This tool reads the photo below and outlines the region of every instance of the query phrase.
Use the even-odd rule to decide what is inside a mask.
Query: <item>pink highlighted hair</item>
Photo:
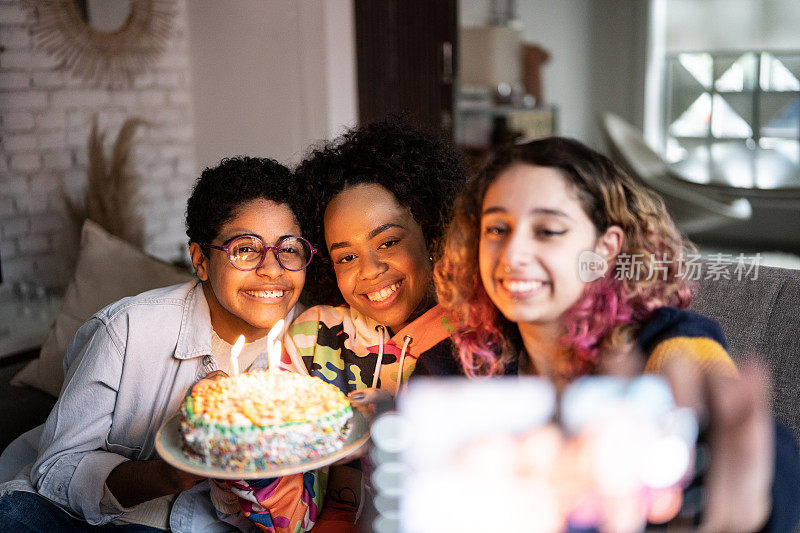
[[[448,229],[442,260],[436,265],[435,278],[439,302],[460,320],[455,340],[465,373],[470,376],[501,374],[524,350],[517,325],[504,317],[490,300],[480,280],[478,264],[482,203],[487,190],[500,173],[513,165],[522,164],[556,168],[574,188],[582,206],[600,234],[614,224],[624,229],[625,237],[621,254],[636,258],[639,269],[638,277],[628,276],[620,262],[612,262],[605,277],[587,284],[582,296],[564,315],[565,336],[560,340],[571,356],[560,372],[567,378],[594,372],[603,354],[628,349],[639,326],[658,308],[664,306],[688,307],[691,302],[691,286],[680,275],[681,261],[691,246],[680,234],[659,197],[634,181],[609,159],[574,140],[553,137],[499,150],[471,181],[457,202],[454,217]]]

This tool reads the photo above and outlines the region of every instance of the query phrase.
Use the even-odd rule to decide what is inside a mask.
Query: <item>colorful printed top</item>
[[[315,306],[302,313],[289,328],[284,343],[284,363],[289,364],[293,355],[301,357],[310,374],[335,385],[346,394],[356,390],[371,387],[387,390],[394,395],[407,384],[410,376],[415,373],[434,374],[460,374],[458,361],[451,348],[450,337],[455,328],[440,306],[436,306],[392,336],[382,325],[348,307]]]
[[[460,373],[459,364],[454,355],[450,336],[454,328],[440,307],[436,306],[391,337],[386,328],[349,307],[316,306],[304,311],[289,327],[283,341],[284,351],[282,363],[288,368],[294,368],[292,361],[302,361],[310,375],[335,385],[345,393],[369,387],[381,388],[394,394],[405,385],[412,374],[440,375]],[[234,483],[232,490],[237,496],[243,514],[264,531],[286,533],[308,531],[316,522],[327,485],[327,473],[323,470],[273,479]],[[354,508],[350,514],[339,513],[351,519],[337,524],[343,531],[351,531],[355,514]],[[326,523],[329,531],[334,526]]]
[[[231,483],[231,492],[237,496],[241,512],[259,529],[272,533],[295,533],[309,531],[315,524],[318,514],[318,505],[321,501],[327,477],[327,470],[315,472],[309,472],[276,478],[246,481],[242,480]]]

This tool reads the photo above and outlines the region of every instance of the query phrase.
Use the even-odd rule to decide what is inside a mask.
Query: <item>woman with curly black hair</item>
[[[326,243],[325,215],[331,201],[344,191],[359,185],[375,185],[389,192],[400,206],[408,210],[415,222],[421,229],[428,258],[435,262],[440,255],[439,247],[455,196],[465,184],[465,173],[460,158],[448,142],[426,133],[396,118],[392,117],[347,132],[334,141],[312,150],[296,171],[312,189],[314,198],[312,204],[307,206],[312,222],[308,239],[322,246]],[[318,258],[309,271],[309,278],[304,295],[310,304],[340,305],[346,302],[336,283],[337,277],[327,247],[321,246]]]
[[[296,171],[315,193],[310,238],[321,245],[317,262],[310,268],[306,292],[309,303],[320,304],[304,312],[288,331],[287,350],[295,349],[306,360],[309,371],[348,393],[367,387],[384,388],[395,394],[405,379],[419,366],[454,363],[447,350],[436,351],[437,357],[421,357],[423,352],[449,337],[448,321],[437,307],[432,279],[433,265],[440,255],[439,245],[457,192],[465,184],[465,175],[459,156],[445,140],[427,134],[398,119],[392,118],[346,132],[342,137],[312,152]],[[304,331],[319,331],[312,340]],[[334,353],[344,362],[330,360]],[[340,373],[326,370],[335,365]],[[437,355],[447,353],[443,361]]]
[[[289,328],[284,341],[286,362],[290,355],[302,357],[309,373],[339,387],[346,394],[374,387],[395,395],[412,373],[454,373],[459,368],[449,338],[451,329],[448,319],[436,305],[432,274],[434,262],[439,258],[439,242],[449,218],[452,201],[466,180],[460,159],[448,143],[393,118],[348,131],[342,137],[311,152],[296,172],[314,190],[314,201],[308,208],[317,224],[312,225],[311,238],[320,248],[319,257],[309,270],[305,293],[310,303],[319,304],[300,315]],[[361,474],[357,467],[340,466],[332,469],[323,513],[314,530],[351,530],[360,502]]]

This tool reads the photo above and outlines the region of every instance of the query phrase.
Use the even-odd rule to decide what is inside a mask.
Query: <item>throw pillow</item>
[[[124,297],[135,295],[148,290],[194,279],[192,274],[175,266],[152,257],[125,241],[110,234],[94,222],[87,219],[82,228],[81,247],[74,276],[67,288],[60,311],[43,344],[39,358],[32,361],[13,378],[11,384],[20,386],[28,385],[58,397],[63,381],[62,361],[69,343],[76,332],[93,314],[107,305]]]

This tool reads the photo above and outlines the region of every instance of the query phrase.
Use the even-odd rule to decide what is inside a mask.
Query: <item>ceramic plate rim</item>
[[[366,420],[357,409],[353,409],[352,428],[342,448],[330,454],[324,455],[294,463],[285,464],[274,468],[255,471],[231,471],[207,465],[190,459],[185,456],[182,449],[181,439],[178,429],[178,416],[176,415],[163,424],[156,434],[155,448],[159,456],[166,462],[172,466],[186,472],[207,478],[232,480],[241,479],[254,479],[284,476],[317,469],[331,464],[359,450],[369,439],[369,433]]]

